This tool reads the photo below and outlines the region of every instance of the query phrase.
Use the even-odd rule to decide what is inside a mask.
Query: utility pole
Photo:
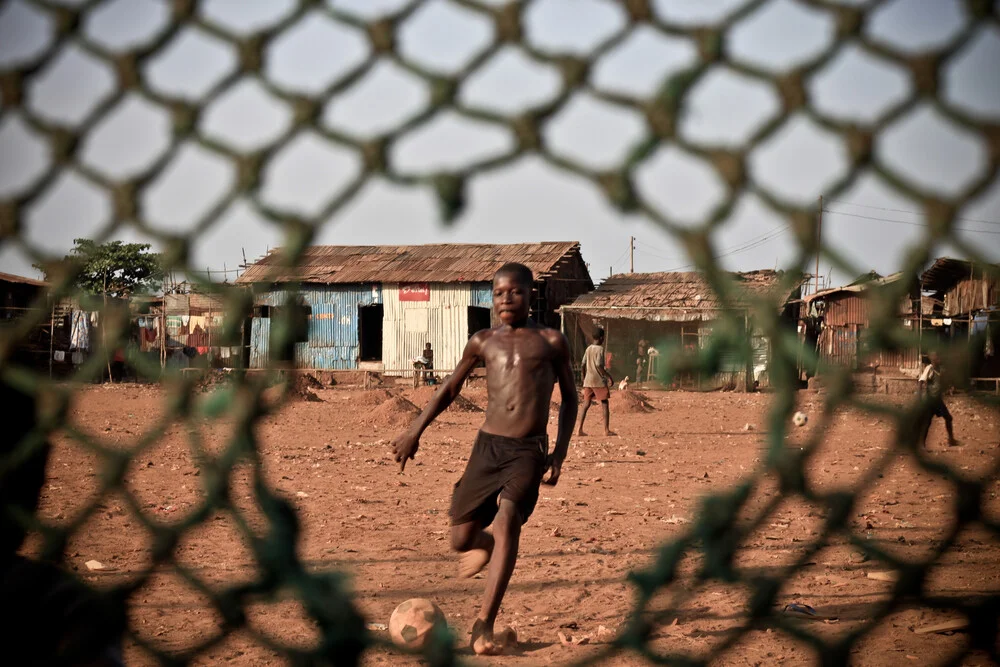
[[[820,266],[820,256],[822,244],[821,235],[822,228],[823,198],[821,194],[819,197],[819,204],[817,214],[817,228],[816,232],[817,236],[816,241],[817,248],[816,249],[815,280],[815,292],[820,291]]]
[[[635,237],[630,235],[629,240],[629,274],[634,273],[634,259]]]

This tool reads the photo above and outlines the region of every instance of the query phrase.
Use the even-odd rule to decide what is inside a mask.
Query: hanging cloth
[[[86,312],[78,310],[73,310],[72,317],[70,347],[71,350],[81,350],[85,351],[89,349],[89,320]]]

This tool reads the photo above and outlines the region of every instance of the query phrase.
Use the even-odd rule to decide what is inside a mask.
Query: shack
[[[982,345],[981,354],[973,373],[976,377],[975,382],[984,381],[1000,392],[1000,360],[997,353],[997,346],[1000,342],[1000,266],[949,258],[939,258],[920,276],[920,288],[924,294],[923,335],[942,340],[965,340]]]
[[[922,367],[919,345],[893,350],[878,348],[871,351],[867,345],[867,332],[871,327],[871,319],[875,312],[875,298],[879,288],[905,280],[909,284],[894,313],[905,327],[917,333],[920,326],[921,299],[917,277],[899,273],[884,277],[871,272],[846,285],[827,289],[808,295],[803,299],[799,331],[806,347],[815,350],[821,363],[851,368],[853,370],[870,370],[873,374],[880,373],[885,377],[916,377]],[[815,369],[808,368],[805,374],[811,376]]]
[[[48,289],[48,284],[43,281],[7,273],[0,272],[0,319],[7,320],[16,319],[25,312],[35,307],[45,308],[43,303],[40,307],[36,300]]]
[[[742,389],[768,384],[767,366],[770,353],[769,340],[752,324],[751,297],[766,297],[775,305],[793,333],[795,325],[795,310],[791,304],[801,293],[801,278],[785,281],[783,272],[766,270],[727,274],[735,286],[734,300],[727,306],[721,303],[703,275],[697,272],[634,273],[613,275],[593,291],[562,307],[564,326],[574,360],[581,359],[595,326],[602,326],[606,333],[606,348],[609,366],[617,379],[629,375],[634,382],[640,341],[646,341],[659,353],[680,347],[688,351],[695,351],[705,345],[723,310],[735,311],[747,327],[747,335],[751,336],[754,352],[752,367],[748,372],[746,360],[733,353],[722,360],[723,372],[715,378],[685,378],[678,381],[680,385],[689,381],[703,387],[706,382],[719,386]]]
[[[412,372],[412,360],[421,355],[426,342],[433,345],[435,369],[448,372],[455,367],[469,338],[477,331],[491,326],[492,276],[506,262],[519,262],[528,266],[536,276],[531,297],[532,318],[555,328],[561,326],[558,308],[594,287],[577,241],[513,244],[438,244],[411,246],[312,246],[294,269],[280,266],[280,248],[254,263],[237,279],[237,284],[252,288],[255,308],[249,327],[249,368],[263,368],[269,364],[271,315],[288,304],[300,304],[308,320],[308,334],[295,345],[295,367],[319,370],[368,370],[403,376]]]
[[[6,273],[0,273],[0,327],[9,329],[18,326],[22,317],[34,313],[37,323],[19,339],[13,357],[20,364],[40,369],[46,367],[50,351],[51,329],[52,328],[46,301],[48,286],[46,282],[22,276]]]

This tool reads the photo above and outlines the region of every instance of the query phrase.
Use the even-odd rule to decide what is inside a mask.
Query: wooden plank
[[[967,628],[969,624],[968,619],[954,619],[942,622],[918,627],[914,629],[914,634],[921,634],[938,633],[961,630]]]

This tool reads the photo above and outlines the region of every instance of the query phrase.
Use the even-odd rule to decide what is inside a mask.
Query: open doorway
[[[359,361],[382,361],[384,308],[382,304],[374,304],[372,305],[359,307]]]
[[[491,310],[488,308],[468,306],[468,335],[470,339],[477,332],[491,327]]]

